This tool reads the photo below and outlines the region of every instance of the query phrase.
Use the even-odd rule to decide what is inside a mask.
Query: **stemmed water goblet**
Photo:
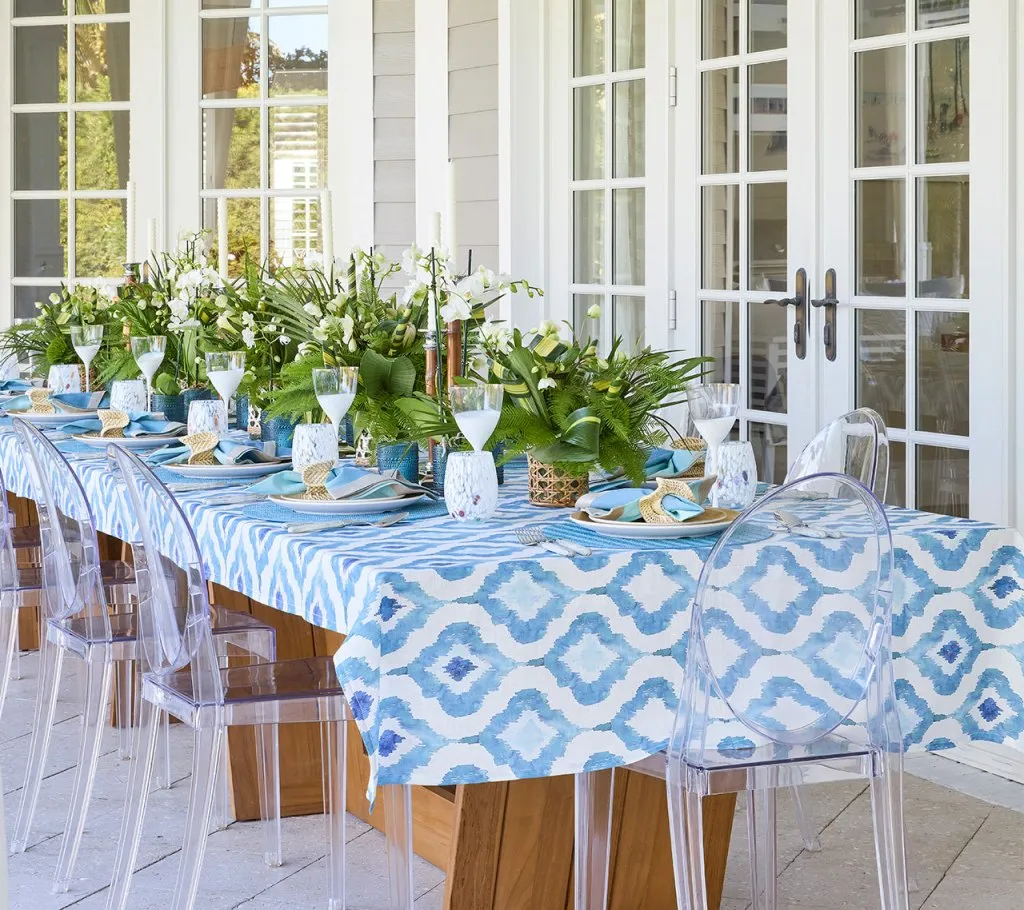
[[[131,345],[132,353],[140,370],[146,378],[147,390],[147,410],[152,412],[153,379],[164,360],[166,349],[166,336],[141,336],[131,338]]]
[[[340,437],[343,419],[351,407],[357,392],[358,380],[358,367],[341,367],[339,368],[318,368],[313,370],[313,383],[317,401],[334,428],[336,437]]]
[[[101,347],[104,330],[103,325],[81,325],[72,327],[71,332],[72,346],[84,365],[85,381],[85,390],[87,394],[91,391],[90,378],[90,365]]]
[[[498,489],[496,470],[492,452],[483,450],[500,420],[504,387],[499,384],[452,386],[449,390],[451,412],[462,434],[473,448],[473,452],[455,452],[448,455],[444,485],[446,503],[451,517],[463,520],[483,520],[492,516],[497,509]]]
[[[721,445],[728,437],[739,414],[741,398],[741,388],[739,384],[729,383],[705,383],[690,390],[688,394],[689,415],[697,431],[707,444],[708,449],[705,458],[705,477],[716,475],[718,471],[718,454]],[[717,483],[710,493],[712,506],[717,505]]]

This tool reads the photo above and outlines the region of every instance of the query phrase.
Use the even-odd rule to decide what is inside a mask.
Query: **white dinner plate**
[[[42,427],[60,426],[65,424],[95,417],[96,410],[79,412],[74,414],[65,413],[45,414],[11,411],[7,416],[23,418],[29,423]]]
[[[629,539],[674,539],[703,536],[718,533],[728,528],[740,513],[734,510],[722,509],[708,509],[700,516],[685,522],[664,525],[641,522],[624,522],[593,518],[584,512],[575,512],[569,517],[573,522],[594,532],[605,536]]]
[[[428,497],[422,495],[360,500],[304,500],[301,495],[273,495],[269,497],[271,501],[299,512],[319,514],[354,515],[381,512],[395,511],[420,502]]]
[[[141,450],[158,448],[180,438],[179,434],[169,434],[149,435],[137,437],[102,437],[97,433],[96,435],[82,434],[74,434],[71,438],[86,445],[99,448],[105,448],[112,444],[131,450]]]
[[[179,464],[167,464],[159,466],[187,477],[201,479],[250,479],[259,478],[292,468],[290,460],[279,463],[199,465]]]

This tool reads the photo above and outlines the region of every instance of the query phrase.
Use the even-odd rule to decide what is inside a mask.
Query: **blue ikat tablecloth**
[[[629,543],[595,546],[591,557],[567,559],[518,544],[516,527],[565,522],[567,511],[533,508],[527,503],[525,469],[510,465],[497,518],[474,526],[439,517],[424,518],[387,530],[358,528],[300,536],[286,534],[280,524],[248,516],[245,507],[221,507],[199,493],[179,497],[200,541],[212,581],[347,636],[335,662],[380,783],[466,783],[563,774],[627,764],[663,748],[671,729],[681,681],[690,603],[710,543],[704,539],[664,548],[631,549]],[[1024,538],[1013,529],[911,511],[891,510],[901,601],[894,618],[895,669],[904,736],[909,749],[942,749],[974,739],[1024,746]],[[75,462],[102,531],[130,541],[135,536],[124,486],[102,459]],[[828,543],[808,541],[792,566],[771,567],[780,578],[751,575],[742,581],[752,591],[780,580],[812,589],[829,570]],[[0,426],[0,466],[9,489],[21,496],[33,495],[15,437]],[[738,620],[751,635],[767,620],[753,608]],[[85,447],[62,441],[61,448],[79,453]],[[775,629],[788,618],[769,617]]]

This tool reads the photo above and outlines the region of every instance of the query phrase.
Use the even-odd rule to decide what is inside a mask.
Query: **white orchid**
[[[256,339],[255,332],[250,326],[242,329],[241,337],[246,347],[251,349],[255,347]]]
[[[230,331],[231,325],[230,315],[227,313],[223,313],[218,316],[216,323],[218,328],[223,331]]]
[[[412,244],[408,249],[403,252],[401,266],[404,273],[412,276],[416,274],[423,253],[416,244]]]
[[[307,314],[316,319],[321,319],[323,316],[322,310],[315,303],[307,302],[303,307],[303,309]]]
[[[303,258],[303,267],[308,271],[319,269],[323,270],[325,265],[325,261],[323,256],[320,252],[312,250],[307,250]]]
[[[407,283],[402,296],[403,305],[409,305],[427,293],[428,286],[422,282],[417,278],[414,278]]]
[[[483,342],[488,349],[501,354],[507,354],[512,348],[514,337],[512,329],[503,324],[495,322],[485,322],[480,327],[480,335]]]
[[[552,378],[546,376],[538,381],[537,386],[540,390],[555,388],[557,387],[556,381]]]
[[[355,326],[354,318],[347,314],[341,317],[340,322],[343,334],[342,339],[343,343],[348,346],[352,343]]]
[[[451,296],[446,304],[440,308],[440,315],[443,321],[447,323],[456,321],[469,319],[472,314],[472,309],[470,304],[465,300],[455,296]]]

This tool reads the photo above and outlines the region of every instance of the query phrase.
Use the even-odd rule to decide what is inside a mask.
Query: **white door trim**
[[[421,248],[429,248],[434,240],[435,215],[440,212],[442,220],[447,216],[449,140],[448,0],[415,0],[415,151],[416,241]],[[441,244],[447,236],[447,225],[441,224]]]

